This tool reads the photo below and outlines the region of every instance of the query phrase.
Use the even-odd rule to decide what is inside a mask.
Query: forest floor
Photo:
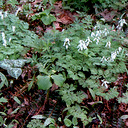
[[[3,70],[2,72],[4,72],[9,81],[13,80],[13,86],[5,87],[2,88],[0,92],[2,96],[7,98],[8,102],[7,103],[3,103],[3,105],[0,105],[0,111],[6,112],[8,114],[5,116],[7,124],[11,123],[14,125],[13,128],[25,128],[32,118],[31,117],[35,115],[44,115],[48,117],[52,117],[56,119],[61,116],[64,118],[64,114],[63,111],[66,106],[64,102],[63,102],[58,94],[55,90],[57,90],[57,86],[53,86],[50,90],[50,95],[48,96],[46,91],[40,90],[36,87],[38,86],[33,86],[29,92],[28,90],[28,86],[31,82],[27,80],[32,78],[33,74],[31,73],[35,70],[36,72],[37,68],[35,66],[33,67],[29,64],[28,64],[23,67],[23,72],[21,76],[16,80],[17,79],[12,79],[11,76],[7,75],[7,72]],[[74,11],[72,12],[69,10],[63,9],[61,1],[57,2],[56,2],[51,6],[55,6],[51,10],[51,14],[55,16],[56,17],[56,21],[55,21],[49,25],[44,25],[41,20],[36,20],[32,21],[30,17],[42,11],[44,11],[43,5],[40,5],[41,0],[36,0],[33,2],[26,3],[31,5],[31,9],[27,12],[22,13],[23,5],[25,6],[26,4],[25,2],[21,2],[21,3],[16,5],[17,9],[20,8],[21,12],[19,10],[18,15],[22,21],[23,20],[29,24],[29,30],[34,31],[39,37],[43,36],[45,32],[55,29],[61,32],[62,31],[70,26],[70,24],[74,22],[75,18],[76,17],[81,18],[79,13]],[[99,128],[97,127],[105,128],[107,122],[109,128],[122,128],[119,126],[124,126],[124,128],[128,127],[128,117],[127,119],[126,119],[122,121],[120,118],[121,115],[127,115],[127,118],[128,116],[128,105],[124,103],[120,103],[120,104],[115,100],[117,99],[112,99],[108,101],[103,99],[99,97],[98,96],[96,102],[100,101],[104,102],[103,103],[102,105],[98,103],[92,111],[92,113],[102,113],[102,121],[103,121],[101,126],[100,124],[100,120],[98,119],[94,119],[90,125],[86,126],[82,126],[84,127],[89,128]],[[116,22],[114,23],[113,18],[116,17],[121,16],[122,12],[125,12],[125,19],[128,19],[128,6],[126,6],[124,10],[121,12],[117,10],[112,9],[110,10],[106,9],[103,11],[96,14],[92,12],[88,12],[94,22],[96,22],[97,19],[104,18],[107,23],[110,24],[117,24]],[[119,85],[118,88],[120,94],[118,95],[122,95],[122,90],[125,90],[124,83],[128,83],[128,75],[125,73],[119,75],[119,79],[116,81],[115,85]],[[88,100],[85,102],[88,102],[88,107],[92,108],[91,107],[95,102],[92,102],[90,93],[88,92],[87,91],[88,96]],[[6,5],[5,10],[11,11],[11,13],[14,13],[14,10],[10,8],[10,5]],[[26,55],[27,57],[31,57],[33,53],[30,49]],[[59,123],[59,127],[62,128],[67,128],[62,121],[62,122]],[[49,8],[51,5],[47,3],[45,8]],[[128,33],[124,33],[126,34],[126,41],[128,41]],[[41,6],[38,10],[35,5]],[[13,100],[15,99],[12,97],[17,97],[18,99]],[[6,126],[0,126],[3,128]],[[119,19],[118,17],[117,20]]]

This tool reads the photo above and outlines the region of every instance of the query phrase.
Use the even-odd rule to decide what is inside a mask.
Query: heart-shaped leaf
[[[52,84],[50,80],[50,76],[44,76],[38,75],[37,78],[37,84],[39,89],[48,90],[52,85]]]

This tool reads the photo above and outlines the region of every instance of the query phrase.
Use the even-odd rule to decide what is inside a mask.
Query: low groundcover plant
[[[117,80],[120,73],[128,73],[126,65],[127,55],[127,49],[122,46],[125,36],[122,30],[119,29],[108,25],[97,22],[94,28],[92,22],[90,15],[86,19],[80,20],[76,19],[76,20],[68,29],[61,32],[56,30],[52,30],[44,34],[44,35],[40,40],[37,35],[27,29],[29,28],[28,24],[20,20],[15,15],[4,12],[0,12],[0,25],[1,29],[0,48],[0,60],[5,63],[12,62],[11,68],[17,68],[17,61],[20,65],[21,61],[18,60],[16,61],[13,60],[20,59],[25,64],[26,60],[22,60],[23,56],[30,47],[34,48],[38,56],[33,63],[34,57],[30,59],[31,64],[35,65],[40,69],[36,75],[36,81],[39,89],[47,90],[48,94],[50,89],[55,83],[58,88],[56,91],[58,92],[65,104],[66,108],[64,109],[65,115],[63,123],[68,127],[74,126],[75,127],[79,126],[79,122],[85,125],[89,124],[94,119],[98,117],[101,123],[102,122],[101,115],[92,115],[90,114],[85,102],[88,99],[87,92],[89,92],[94,102],[97,96],[101,97],[106,100],[117,98],[119,94],[117,86],[111,85]],[[31,122],[37,122],[41,123],[40,121],[34,120]],[[123,99],[119,98],[119,102],[123,101]],[[31,123],[29,123],[27,127],[31,127]],[[5,61],[9,59],[13,61]],[[15,76],[16,80],[19,76]],[[102,103],[101,101],[96,103]],[[124,94],[125,98],[127,96]]]

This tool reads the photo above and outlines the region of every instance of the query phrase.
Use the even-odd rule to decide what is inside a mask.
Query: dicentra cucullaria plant
[[[4,69],[13,77],[17,79],[21,74],[22,72],[21,68],[22,68],[27,61],[24,59],[23,58],[24,56],[31,47],[37,49],[35,48],[42,49],[42,40],[39,39],[37,35],[33,32],[28,30],[29,28],[29,24],[21,20],[17,17],[16,18],[17,14],[11,14],[6,11],[4,13],[1,9],[0,14],[0,61],[0,67]],[[23,59],[20,59],[21,58]],[[19,60],[16,60],[17,59]]]
[[[108,25],[104,25],[98,22],[92,29],[92,22],[89,17],[81,21],[77,20],[72,24],[70,28],[61,32],[55,31],[54,30],[49,33],[47,33],[42,37],[44,41],[44,47],[41,53],[43,54],[39,60],[40,65],[39,69],[41,73],[38,77],[37,83],[39,88],[46,89],[47,84],[50,89],[49,83],[54,82],[60,87],[59,95],[60,94],[68,107],[64,111],[68,111],[66,119],[70,120],[72,116],[77,119],[80,118],[84,125],[85,125],[92,121],[93,117],[88,117],[88,113],[86,109],[79,104],[88,96],[81,90],[83,89],[88,89],[94,100],[98,96],[102,97],[107,100],[112,99],[118,96],[117,86],[111,87],[113,81],[114,83],[117,79],[119,74],[122,73],[127,72],[126,63],[127,56],[127,52],[128,52],[126,48],[122,46],[125,36],[122,30]],[[51,81],[51,75],[55,74],[58,75],[62,74],[60,78],[58,76],[57,82],[63,80],[63,84],[56,83],[55,81]],[[128,24],[125,22],[119,22],[119,26],[122,27],[123,24]],[[45,79],[45,83],[39,78],[43,77],[47,78],[47,80]],[[81,91],[78,91],[80,87]],[[77,111],[79,108],[79,112]],[[73,125],[72,123],[69,125]]]
[[[93,27],[92,21],[90,16],[87,16],[86,19],[80,20],[76,19],[76,20],[68,29],[61,32],[54,30],[44,34],[44,36],[40,40],[37,35],[32,32],[28,30],[28,24],[20,20],[14,14],[10,14],[1,11],[0,14],[0,53],[0,59],[1,61],[0,66],[8,71],[9,74],[13,77],[18,78],[21,73],[21,68],[27,61],[23,59],[23,56],[31,46],[33,48],[41,55],[34,63],[36,62],[39,69],[39,74],[37,77],[37,84],[39,89],[48,90],[52,87],[53,83],[59,86],[59,93],[66,106],[65,110],[66,114],[64,122],[67,127],[77,127],[79,119],[85,126],[97,117],[89,117],[88,109],[80,103],[84,102],[88,98],[86,92],[88,90],[95,101],[96,96],[99,96],[107,100],[118,97],[117,87],[112,87],[112,82],[116,81],[120,73],[128,73],[126,63],[128,52],[126,48],[122,46],[125,36],[121,28],[124,24],[128,25],[124,20],[120,21],[117,28],[104,24],[104,25],[97,22],[95,26]],[[0,74],[4,84],[8,85],[7,80],[4,75]],[[125,93],[123,98],[117,100],[120,102],[124,102],[124,99],[127,98],[127,93]],[[31,127],[32,123],[28,123],[28,127]],[[0,88],[2,87],[0,84]]]

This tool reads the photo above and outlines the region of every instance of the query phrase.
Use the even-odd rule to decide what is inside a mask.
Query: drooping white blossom
[[[127,24],[125,20],[126,19],[121,19],[118,23],[118,26],[116,28],[120,30],[121,30],[124,24],[128,25]]]
[[[110,49],[111,45],[111,42],[109,41],[107,42],[105,47],[109,47]]]
[[[12,39],[12,38],[10,36],[9,41],[10,43]]]
[[[15,26],[12,26],[12,31],[15,32]]]
[[[3,31],[2,34],[3,46],[7,47],[5,46],[7,46],[7,42],[5,38],[5,33]]]
[[[95,33],[93,31],[91,34],[91,37],[95,37]]]
[[[101,37],[96,37],[92,40],[97,42],[95,43],[98,45],[100,38]]]
[[[2,21],[4,18],[2,11],[0,11],[0,14]]]
[[[100,81],[102,81],[102,82],[101,86],[105,86],[106,90],[108,87],[109,82],[104,79]]]
[[[81,41],[80,39],[79,44],[77,47],[79,52],[80,50],[83,51],[81,50],[86,50],[87,48],[86,42],[82,40]]]
[[[120,48],[119,46],[118,51],[121,52],[122,50],[121,46]]]
[[[111,55],[111,59],[109,60],[114,61],[117,55],[116,51],[114,52],[112,52]]]
[[[21,12],[22,10],[20,7],[16,10],[15,15],[16,16],[17,16],[20,10]]]
[[[106,37],[109,33],[109,32],[106,28],[103,30],[103,33]]]
[[[5,11],[4,16],[6,18],[8,13],[9,12]]]
[[[67,50],[70,45],[70,41],[69,38],[65,38],[63,46],[67,47],[66,48]]]

